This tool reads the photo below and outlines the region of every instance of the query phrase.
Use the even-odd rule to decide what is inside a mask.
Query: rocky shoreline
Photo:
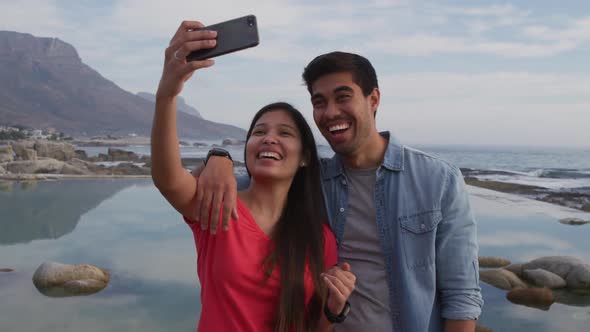
[[[6,145],[0,145],[0,180],[21,181],[73,179],[120,178],[151,178],[151,156],[140,156],[133,152],[109,146],[106,154],[101,152],[98,156],[88,157],[84,150],[76,150],[74,145],[66,142],[57,142],[42,140],[28,141],[11,141]],[[191,170],[203,163],[203,158],[182,158],[182,163],[184,168]],[[129,140],[116,143],[129,144]],[[239,166],[244,165],[239,162],[234,162]],[[137,140],[136,143],[144,140]]]
[[[110,140],[106,139],[96,140],[76,141],[77,146],[108,146],[107,154],[101,153],[97,156],[88,157],[84,150],[77,150],[74,145],[67,142],[61,142],[42,140],[8,141],[0,146],[0,180],[21,181],[73,179],[120,178],[149,178],[151,174],[151,158],[147,156],[140,156],[133,152],[119,148],[130,145],[149,145],[149,138],[141,137],[132,137],[124,139]],[[553,190],[541,187],[521,184],[477,179],[478,175],[486,171],[461,168],[467,185],[513,194],[579,210],[590,213],[590,192],[574,192]],[[182,158],[182,163],[185,168],[190,170],[203,163],[203,158]],[[242,144],[242,141],[229,141],[223,140],[222,145]],[[243,166],[243,163],[235,162],[236,166]]]
[[[567,207],[579,210],[586,212],[590,212],[590,192],[579,192],[559,191],[537,186],[487,180],[480,180],[475,175],[481,175],[483,171],[461,168],[466,184],[487,189],[513,194],[549,203]]]

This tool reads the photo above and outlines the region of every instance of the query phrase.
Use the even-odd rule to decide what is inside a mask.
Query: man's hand
[[[196,198],[195,202],[196,206],[195,220],[200,223],[202,231],[208,228],[208,221],[211,220],[210,231],[213,235],[217,232],[219,216],[223,203],[222,224],[223,230],[229,230],[230,215],[234,220],[238,220],[237,207],[237,185],[233,170],[233,162],[225,157],[215,156],[211,156],[204,168],[195,169],[192,173],[198,180]]]
[[[352,269],[348,263],[343,263],[341,267],[335,266],[330,269],[321,275],[324,281],[329,290],[329,293],[326,305],[327,305],[330,312],[336,315],[340,314],[344,308],[347,300],[355,288],[356,281],[356,277],[350,270]]]

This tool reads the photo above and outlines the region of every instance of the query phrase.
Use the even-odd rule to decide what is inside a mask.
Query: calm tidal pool
[[[0,268],[12,268],[14,272],[0,272],[0,332],[22,331],[195,331],[200,311],[198,280],[196,276],[196,255],[191,232],[178,215],[161,196],[150,180],[119,180],[73,180],[31,183],[3,183],[0,187]],[[560,224],[555,217],[530,207],[522,208],[522,204],[499,198],[487,191],[478,189],[472,192],[472,202],[478,221],[480,255],[506,257],[516,263],[547,255],[574,255],[590,263],[590,225],[574,226]],[[554,303],[548,311],[512,304],[505,297],[506,292],[482,283],[485,305],[480,322],[496,331],[590,331],[590,296],[570,305]],[[31,280],[34,270],[45,260],[73,264],[88,263],[105,268],[111,273],[111,281],[105,290],[90,296],[59,298],[50,298],[38,293]]]

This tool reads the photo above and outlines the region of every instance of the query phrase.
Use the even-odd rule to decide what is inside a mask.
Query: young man
[[[349,301],[352,307],[345,320],[336,326],[336,331],[473,331],[483,303],[478,282],[476,227],[461,174],[458,168],[437,158],[399,144],[387,132],[379,133],[376,128],[375,115],[381,99],[375,70],[367,59],[356,54],[333,52],[316,57],[304,70],[303,78],[311,95],[315,124],[336,153],[333,158],[322,160],[322,182],[329,220],[338,242],[339,261],[349,263],[357,273],[357,287]],[[222,224],[227,227],[227,219],[235,203],[235,182],[231,162],[218,150],[216,158],[209,158],[207,165],[201,174],[197,213],[204,228],[208,226],[208,207],[212,204],[212,220],[218,220],[221,205],[225,212]],[[211,223],[211,231],[216,232],[217,223]]]

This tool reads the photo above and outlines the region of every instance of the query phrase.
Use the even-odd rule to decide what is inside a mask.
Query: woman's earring
[[[302,161],[300,164],[300,167],[305,167],[306,166],[305,162]]]

